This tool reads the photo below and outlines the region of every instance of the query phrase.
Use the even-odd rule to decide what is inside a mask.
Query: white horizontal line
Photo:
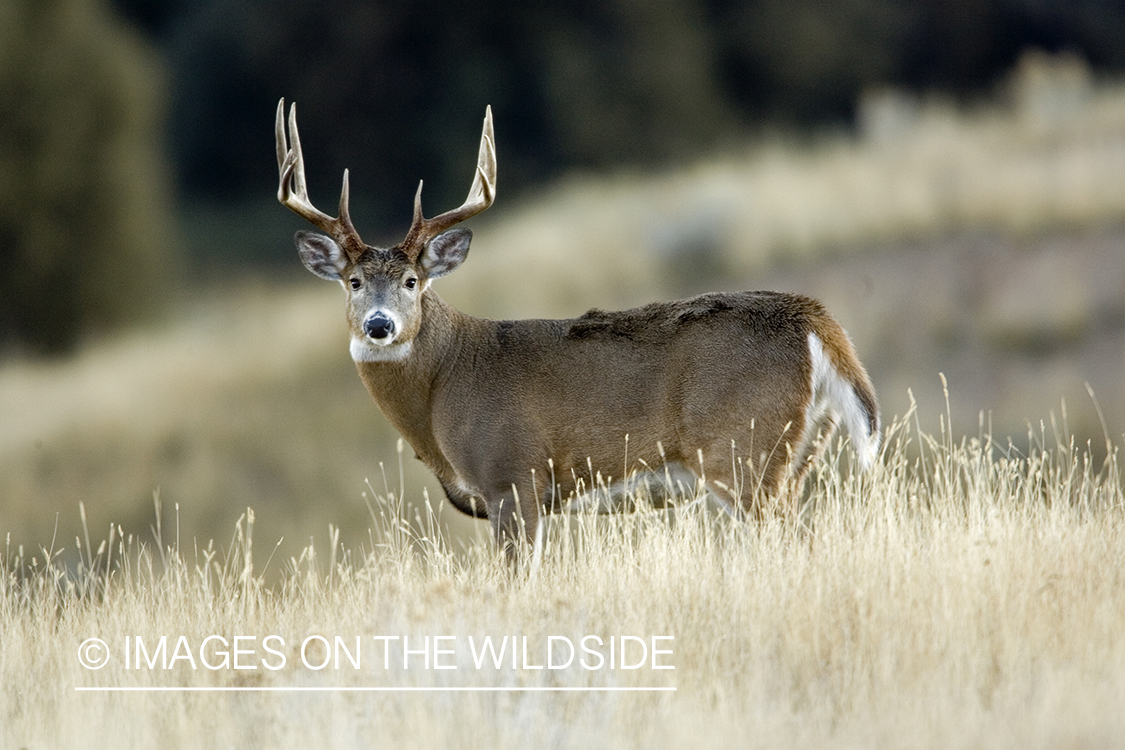
[[[376,686],[338,687],[313,686],[309,687],[287,686],[262,687],[246,686],[155,686],[149,687],[133,686],[85,687],[77,686],[73,689],[77,692],[675,692],[677,687],[560,687],[538,686],[514,687],[470,686],[434,687],[398,687]]]

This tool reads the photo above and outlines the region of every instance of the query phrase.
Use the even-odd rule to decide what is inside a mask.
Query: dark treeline
[[[991,86],[1027,48],[1076,51],[1101,71],[1125,68],[1125,9],[1119,0],[611,0],[562,0],[546,3],[433,0],[115,0],[124,14],[147,27],[166,55],[172,73],[172,153],[187,196],[224,201],[261,190],[271,168],[270,119],[279,96],[300,102],[302,130],[315,155],[308,166],[317,185],[335,184],[343,167],[350,166],[360,193],[389,193],[388,204],[395,212],[408,203],[415,180],[426,177],[430,197],[438,204],[460,199],[485,103],[494,105],[501,142],[504,190],[548,179],[562,168],[667,163],[713,147],[761,124],[811,126],[848,122],[860,91],[876,84],[968,95]]]
[[[0,350],[14,344],[40,350],[66,350],[84,334],[147,314],[167,298],[185,244],[197,257],[226,263],[274,257],[287,227],[283,210],[264,211],[276,189],[272,118],[279,97],[298,102],[314,201],[331,210],[343,168],[352,168],[353,214],[368,239],[386,240],[408,221],[416,180],[426,178],[426,206],[430,214],[461,201],[468,186],[485,104],[495,108],[500,159],[500,192],[509,198],[528,185],[541,184],[566,169],[677,163],[764,128],[816,128],[849,124],[857,98],[868,87],[890,86],[970,97],[990,90],[1027,48],[1072,52],[1103,73],[1125,69],[1125,4],[1118,0],[560,0],[547,3],[410,0],[8,0],[0,6]]]

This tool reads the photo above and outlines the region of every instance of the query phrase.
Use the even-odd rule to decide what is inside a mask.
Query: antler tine
[[[349,181],[348,170],[344,171],[339,207],[339,217],[333,218],[318,209],[309,200],[303,156],[297,125],[295,103],[291,105],[288,126],[288,143],[286,142],[284,108],[284,99],[280,99],[275,120],[275,135],[279,174],[278,198],[279,202],[331,236],[351,257],[363,252],[364,244],[350,219],[349,206]]]
[[[497,166],[495,140],[491,107],[487,106],[478,155],[478,163],[467,199],[461,206],[429,219],[424,218],[421,205],[422,184],[421,180],[415,198],[413,223],[403,245],[416,256],[428,241],[445,230],[480,213],[492,205],[495,198]]]
[[[288,148],[284,125],[284,97],[279,100],[275,118],[275,133],[276,153],[279,171],[279,175],[283,175]]]

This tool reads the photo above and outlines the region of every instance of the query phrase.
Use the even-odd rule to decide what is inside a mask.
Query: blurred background
[[[718,289],[775,288],[819,296],[851,333],[872,375],[888,421],[916,404],[924,429],[949,420],[955,435],[990,433],[1027,451],[1029,431],[1090,444],[1096,461],[1125,432],[1125,4],[1114,0],[627,0],[455,3],[444,0],[5,0],[0,5],[0,530],[9,545],[75,547],[83,504],[92,538],[105,538],[111,522],[148,539],[158,493],[164,536],[224,540],[245,508],[254,507],[259,545],[278,548],[277,566],[334,523],[346,545],[370,544],[368,495],[403,486],[410,501],[439,503],[440,491],[406,447],[400,471],[395,437],[363,390],[349,359],[340,291],[303,271],[290,239],[303,222],[277,204],[273,119],[278,98],[297,102],[313,201],[332,212],[344,167],[351,169],[352,214],[367,243],[395,243],[405,233],[417,180],[425,178],[427,214],[458,205],[469,188],[485,104],[494,107],[499,156],[499,200],[477,220],[472,259],[436,289],[467,313],[497,317],[560,317]],[[485,533],[447,507],[442,513],[458,533]],[[948,412],[940,374],[949,380]]]

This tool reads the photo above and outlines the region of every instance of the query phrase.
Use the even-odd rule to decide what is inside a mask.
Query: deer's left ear
[[[437,278],[445,275],[456,269],[467,257],[472,236],[471,230],[464,228],[454,228],[439,235],[429,242],[421,257],[421,265],[429,278]]]

